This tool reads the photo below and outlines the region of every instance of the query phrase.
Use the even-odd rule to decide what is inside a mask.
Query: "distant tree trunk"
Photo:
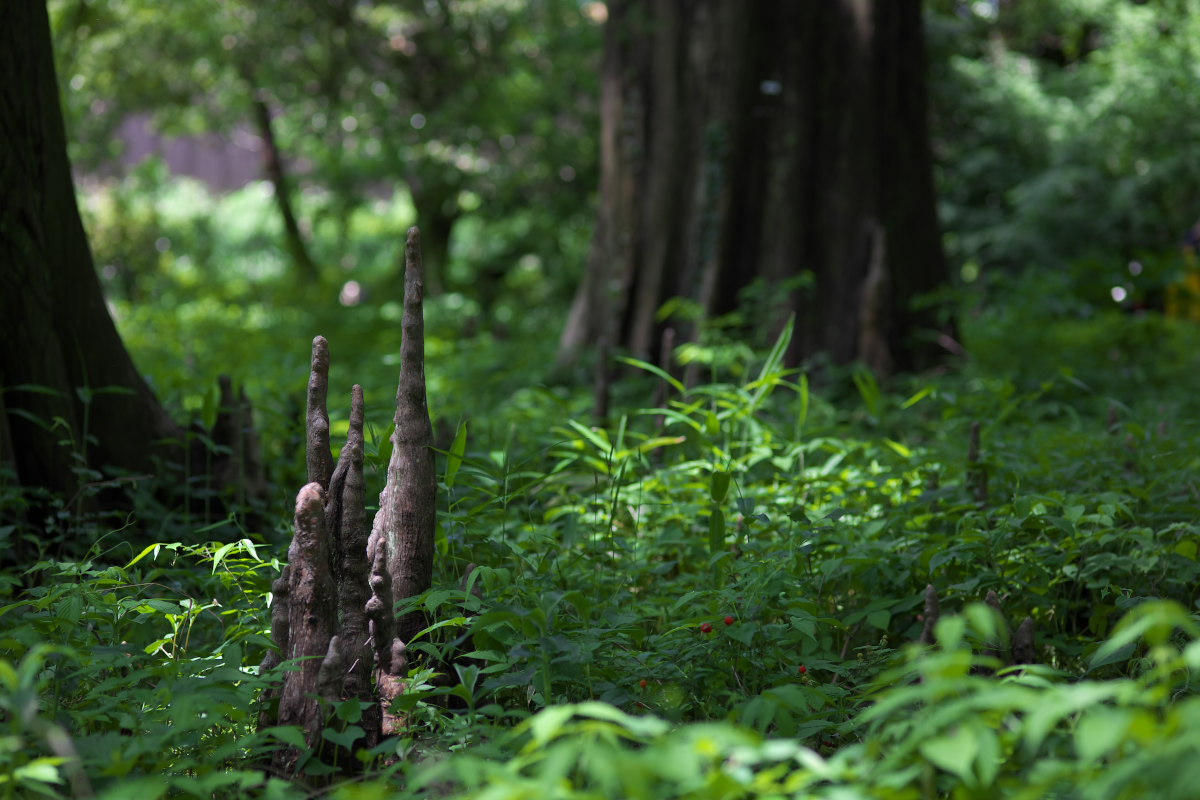
[[[316,282],[320,276],[319,270],[308,249],[291,201],[290,183],[285,168],[282,154],[276,140],[269,105],[263,97],[257,96],[253,100],[254,118],[264,149],[264,169],[273,187],[275,200],[283,221],[286,247],[300,278],[310,282]]]
[[[22,485],[44,487],[69,499],[84,481],[84,471],[110,465],[142,472],[153,471],[156,457],[171,457],[182,453],[183,431],[164,411],[136,369],[122,343],[106,307],[76,203],[55,76],[49,21],[44,2],[22,2],[6,5],[4,25],[0,25],[0,129],[5,144],[0,149],[0,347],[0,384],[16,470]]]
[[[600,202],[590,262],[561,339],[564,354],[603,339],[643,357],[655,357],[663,325],[655,316],[666,300],[677,296],[696,301],[703,316],[717,315],[736,308],[741,290],[760,280],[764,289],[753,315],[779,328],[790,311],[798,314],[792,361],[823,351],[840,363],[862,358],[880,372],[918,367],[930,360],[936,311],[912,309],[912,299],[939,286],[948,277],[936,218],[927,125],[923,33],[919,0],[827,0],[807,3],[790,0],[656,0],[642,3],[611,1],[602,80]],[[812,277],[811,287],[799,279],[807,271]]]
[[[423,175],[421,170],[415,169],[409,172],[407,181],[414,205],[417,210],[417,227],[421,230],[425,283],[432,294],[440,294],[453,290],[448,270],[450,250],[450,242],[454,227],[461,215],[458,205],[458,188],[450,183]],[[402,270],[396,277],[403,279]]]

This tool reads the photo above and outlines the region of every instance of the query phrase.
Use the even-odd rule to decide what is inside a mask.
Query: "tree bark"
[[[711,0],[635,2],[615,0],[610,3],[602,81],[600,201],[591,258],[561,340],[564,355],[603,338],[641,357],[654,358],[665,322],[656,317],[666,300],[679,296],[694,301],[703,319],[736,309],[742,289],[761,281],[758,304],[748,315],[778,331],[790,313],[798,314],[791,361],[828,351],[838,363],[862,358],[881,372],[919,367],[931,360],[936,309],[914,310],[911,301],[948,278],[936,219],[926,116],[923,39],[919,0],[833,0],[821,2]],[[811,288],[797,279],[809,272]]]
[[[364,396],[361,386],[353,386],[348,438],[335,468],[331,456],[327,405],[330,359],[328,342],[320,335],[313,340],[306,418],[306,457],[309,481],[296,499],[294,536],[283,573],[273,584],[272,635],[278,647],[262,663],[261,674],[268,674],[286,661],[301,660],[265,693],[259,717],[260,730],[277,724],[301,726],[305,733],[307,750],[325,763],[338,762],[342,773],[353,773],[360,763],[351,752],[360,740],[366,749],[403,730],[405,719],[391,704],[403,692],[407,675],[407,645],[426,624],[422,613],[395,616],[394,599],[407,599],[431,588],[437,499],[433,439],[425,392],[420,235],[414,227],[408,233],[405,250],[406,283],[401,367],[387,480],[368,536],[363,469]],[[330,704],[353,699],[361,702],[362,713],[352,747],[334,747],[322,731],[337,722],[329,715]],[[299,747],[285,747],[273,754],[273,766],[285,775],[301,772],[307,756]]]
[[[373,525],[372,536],[379,536],[386,542],[387,568],[391,578],[391,590],[397,600],[407,599],[428,590],[432,582],[437,486],[432,428],[428,412],[424,372],[423,296],[424,292],[419,230],[413,227],[408,233],[405,251],[405,282],[401,368],[397,391],[393,448],[387,472],[387,481]],[[424,617],[417,612],[398,619],[397,635],[406,645],[424,626]]]
[[[185,432],[165,413],[126,352],[106,307],[76,203],[56,82],[47,10],[43,2],[21,2],[7,6],[0,36],[0,153],[0,217],[0,381],[19,481],[70,499],[95,474],[85,471],[110,466],[146,473],[156,472],[159,461],[180,459]]]

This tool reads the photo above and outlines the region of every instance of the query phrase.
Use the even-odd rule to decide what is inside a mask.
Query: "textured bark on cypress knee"
[[[381,533],[387,545],[387,568],[391,578],[393,594],[397,600],[407,599],[427,590],[431,587],[436,516],[436,480],[432,428],[428,414],[424,370],[423,285],[419,230],[414,227],[408,231],[405,253],[405,287],[401,365],[397,394],[392,454],[387,472],[387,483],[380,497],[380,505],[372,531]],[[425,625],[424,616],[417,611],[398,619],[398,637],[407,644]]]
[[[297,496],[294,537],[288,553],[289,573],[287,600],[288,649],[282,655],[287,660],[299,660],[297,667],[284,681],[280,697],[278,721],[279,725],[296,725],[304,730],[309,750],[320,750],[320,733],[323,726],[323,713],[316,695],[320,670],[336,625],[334,600],[336,591],[330,564],[323,491],[316,482],[306,485]],[[292,747],[277,754],[276,765],[289,773],[293,771],[300,754]]]
[[[361,386],[353,386],[348,437],[335,468],[330,448],[327,402],[330,358],[328,344],[320,335],[313,340],[306,417],[306,459],[309,481],[297,496],[294,535],[289,552],[289,563],[273,586],[272,634],[280,652],[267,655],[262,668],[266,674],[286,660],[300,661],[265,693],[259,726],[296,725],[303,729],[310,750],[330,762],[332,746],[320,734],[331,718],[329,704],[356,699],[366,704],[360,721],[363,746],[374,747],[382,736],[400,732],[405,719],[390,712],[391,702],[404,690],[407,671],[406,643],[426,624],[419,612],[397,620],[393,602],[425,592],[431,586],[436,514],[436,480],[432,432],[425,393],[420,235],[414,227],[407,235],[403,339],[392,454],[378,512],[368,535],[363,468],[365,403]],[[288,747],[274,755],[274,768],[290,775],[300,767],[301,751]],[[360,761],[350,755],[335,758],[342,772],[354,772]]]

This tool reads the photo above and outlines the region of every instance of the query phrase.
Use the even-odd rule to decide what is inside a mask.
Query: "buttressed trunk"
[[[5,3],[0,33],[0,122],[5,140],[0,148],[0,389],[0,437],[0,458],[13,463],[21,486],[42,488],[58,499],[82,498],[111,481],[110,467],[122,472],[122,481],[163,478],[163,472],[192,461],[192,475],[210,467],[219,479],[236,481],[243,496],[263,493],[261,466],[253,449],[247,405],[227,380],[221,384],[223,415],[211,438],[239,454],[237,461],[203,452],[198,436],[188,445],[188,432],[168,415],[132,362],[109,313],[76,202],[54,64],[50,26],[45,2]],[[19,549],[0,554],[0,561],[23,558]],[[84,550],[91,542],[74,543]]]
[[[751,302],[748,318],[778,332],[791,313],[797,319],[791,361],[826,351],[839,363],[862,358],[880,371],[918,366],[929,359],[932,337],[921,337],[938,322],[936,309],[914,310],[911,300],[944,282],[948,274],[936,218],[926,111],[923,32],[919,0],[754,0],[698,0],[694,2],[611,0],[609,8],[601,91],[600,194],[592,254],[561,342],[564,353],[602,341],[665,365],[667,354],[657,354],[664,326],[677,325],[683,339],[695,337],[696,323],[660,320],[658,311],[673,297],[690,299],[704,320]]]

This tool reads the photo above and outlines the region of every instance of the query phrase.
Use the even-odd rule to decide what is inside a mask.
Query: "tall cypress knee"
[[[392,453],[373,531],[379,531],[387,545],[387,568],[392,580],[392,593],[398,601],[427,591],[431,587],[436,517],[436,482],[433,431],[428,413],[424,369],[423,284],[419,229],[408,230],[405,252],[405,281],[401,367],[398,385]],[[407,644],[425,625],[423,614],[413,612],[397,621],[397,636]]]

